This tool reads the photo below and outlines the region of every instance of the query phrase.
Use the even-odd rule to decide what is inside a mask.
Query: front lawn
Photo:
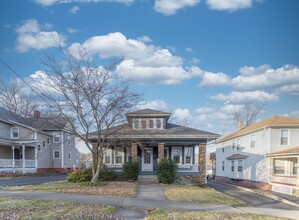
[[[136,191],[137,187],[136,183],[132,182],[114,181],[108,182],[104,182],[104,185],[100,186],[83,186],[79,183],[63,182],[56,182],[34,185],[23,186],[5,187],[1,187],[0,189],[4,190],[21,191],[32,191],[47,192],[70,193],[75,193],[93,195],[107,196],[128,197],[136,197]]]
[[[15,198],[7,197],[0,197],[0,219],[6,220],[25,219],[106,219],[104,220],[114,219],[114,214],[116,211],[118,209],[112,206],[108,206],[88,204],[84,204],[67,202],[55,201],[49,201],[34,199]]]
[[[245,202],[233,197],[220,192],[215,191],[214,189],[208,188],[203,188],[196,186],[190,186],[168,185],[163,185],[164,190],[165,194],[169,200],[177,201],[182,202],[205,203],[212,204],[224,205],[233,206],[247,206],[249,205]]]
[[[197,220],[197,219],[204,220],[211,220],[215,219],[228,220],[234,219],[241,220],[271,220],[288,219],[286,218],[280,218],[261,215],[251,214],[226,213],[222,212],[212,212],[190,211],[185,211],[169,210],[157,209],[153,211],[152,211],[148,217],[145,219],[150,220],[190,220],[188,219]]]

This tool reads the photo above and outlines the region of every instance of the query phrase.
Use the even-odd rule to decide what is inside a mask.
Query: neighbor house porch
[[[15,145],[0,145],[0,172],[14,172],[31,173],[36,172],[37,164],[36,156],[37,152],[37,150],[35,146],[31,146],[23,144],[19,145],[17,144],[13,144]]]

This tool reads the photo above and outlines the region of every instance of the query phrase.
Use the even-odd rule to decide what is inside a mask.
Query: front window
[[[232,145],[232,151],[235,151],[236,149],[236,142],[237,141],[233,140]]]
[[[43,148],[46,148],[46,141],[44,139],[42,143]]]
[[[169,148],[168,147],[164,147],[164,158],[168,159],[169,157]]]
[[[281,136],[280,145],[288,145],[288,135],[289,131],[287,130],[281,130]]]
[[[254,148],[255,146],[255,135],[251,135],[251,148]]]
[[[111,162],[111,150],[110,149],[106,149],[104,153],[104,158],[105,164],[110,164]]]
[[[180,147],[175,147],[173,148],[172,149],[172,160],[177,163],[180,164],[181,164],[182,152],[182,148]]]
[[[19,127],[12,127],[11,130],[11,138],[19,138]]]
[[[235,164],[234,166],[235,162],[233,159],[231,162],[231,172],[234,172],[234,168]]]
[[[240,150],[240,139],[237,139],[237,151]]]
[[[243,172],[243,161],[242,160],[238,160],[238,172]]]
[[[47,140],[47,144],[50,144],[50,138],[48,136]]]
[[[123,153],[120,148],[115,148],[115,164],[122,164],[123,162]]]
[[[292,158],[284,158],[274,159],[273,162],[273,172],[274,174],[283,175],[297,175],[298,171],[298,158],[294,158],[294,157]]]
[[[185,164],[192,164],[192,153],[193,155],[192,148],[190,147],[185,147],[184,150]]]
[[[56,159],[60,159],[60,151],[59,150],[55,150],[54,152],[53,150],[53,158]]]
[[[60,132],[59,131],[57,132],[53,132],[53,142],[55,143],[59,143],[60,141]]]

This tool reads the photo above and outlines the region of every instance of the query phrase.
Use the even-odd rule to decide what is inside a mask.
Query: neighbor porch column
[[[131,143],[132,150],[131,151],[132,157],[132,161],[137,161],[137,145],[138,147],[137,143],[133,143],[132,145]]]
[[[159,143],[158,146],[158,164],[164,157],[164,143]]]
[[[35,167],[37,172],[37,161],[38,157],[37,152],[37,146],[35,146]]]
[[[24,174],[25,172],[26,165],[25,158],[25,146],[23,143],[22,148],[22,161],[23,167],[22,165],[23,171]]]
[[[199,184],[203,186],[205,185],[206,181],[206,144],[199,144],[198,149],[198,160],[199,176]]]
[[[15,170],[14,171],[15,168],[15,147],[16,146],[12,145],[12,163],[13,173]]]

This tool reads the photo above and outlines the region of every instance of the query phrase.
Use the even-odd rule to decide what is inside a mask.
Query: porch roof
[[[233,154],[225,159],[229,160],[242,159],[246,159],[248,156],[247,155],[239,154]]]
[[[172,140],[199,140],[206,139],[207,141],[214,140],[220,137],[220,135],[213,133],[184,126],[168,123],[167,124],[166,129],[148,129],[132,130],[129,123],[117,126],[109,130],[108,135],[112,138],[136,139],[140,140],[142,139],[167,140],[171,139]],[[97,133],[93,131],[90,135],[91,139],[97,138]]]
[[[267,157],[282,156],[297,155],[299,155],[299,146],[294,147],[283,150],[277,151],[266,154]]]

